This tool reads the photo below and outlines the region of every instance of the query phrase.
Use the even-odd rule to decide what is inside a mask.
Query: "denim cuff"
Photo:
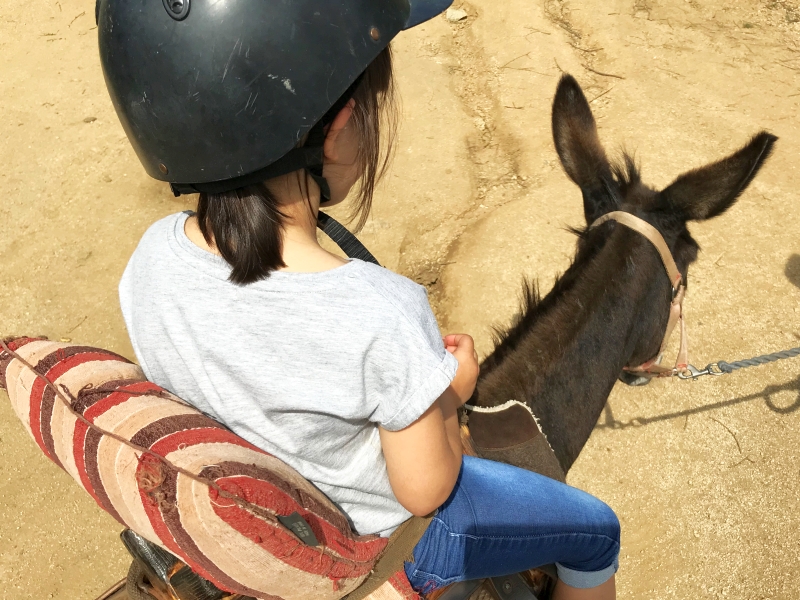
[[[571,587],[582,589],[594,588],[604,583],[609,579],[617,572],[619,565],[618,556],[611,565],[599,571],[587,572],[573,570],[556,563],[556,566],[559,579],[567,585]]]

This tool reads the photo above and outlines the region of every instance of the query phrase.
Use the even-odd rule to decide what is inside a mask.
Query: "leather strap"
[[[651,242],[658,252],[664,265],[673,288],[676,291],[682,279],[680,272],[663,237],[657,229],[645,221],[629,213],[622,211],[613,211],[597,219],[589,228],[594,228],[610,220],[614,220],[639,233],[645,237]]]
[[[682,276],[663,237],[657,229],[642,219],[624,211],[613,211],[597,219],[588,229],[591,229],[609,221],[614,220],[627,227],[639,233],[651,242],[659,254],[668,276],[673,289],[673,299],[671,303],[669,319],[659,352],[656,357],[636,367],[625,367],[625,371],[652,378],[673,376],[685,370],[688,365],[688,339],[685,321],[685,309],[683,305],[685,297],[685,286],[682,282]],[[662,366],[660,364],[672,333],[679,322],[681,333],[680,347],[675,366],[671,368]]]
[[[342,600],[362,600],[377,590],[396,573],[404,568],[404,562],[414,562],[413,553],[414,549],[427,529],[433,517],[431,516],[425,517],[413,517],[401,524],[390,537],[386,548],[378,560],[373,570],[362,584]]]

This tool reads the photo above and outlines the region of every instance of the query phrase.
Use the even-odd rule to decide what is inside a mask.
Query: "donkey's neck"
[[[478,405],[493,406],[514,399],[526,402],[541,421],[541,425],[565,472],[570,468],[588,439],[601,413],[612,388],[622,370],[645,339],[649,340],[665,329],[668,316],[669,283],[656,252],[642,236],[619,226],[600,245],[584,243],[573,264],[541,301],[532,298],[519,320],[484,363],[476,394]],[[653,341],[653,355],[657,351],[659,339]]]

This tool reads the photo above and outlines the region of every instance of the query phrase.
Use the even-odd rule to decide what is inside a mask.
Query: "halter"
[[[614,220],[627,227],[641,234],[651,242],[659,254],[671,283],[673,294],[668,323],[660,349],[656,357],[636,367],[624,367],[625,371],[650,378],[674,376],[685,372],[688,367],[688,341],[685,322],[685,310],[683,306],[685,295],[685,287],[682,276],[663,237],[657,229],[642,219],[624,211],[613,211],[599,218],[591,225],[589,229],[596,227],[610,220]],[[674,368],[665,367],[660,365],[670,338],[678,322],[680,322],[681,336],[680,347]]]

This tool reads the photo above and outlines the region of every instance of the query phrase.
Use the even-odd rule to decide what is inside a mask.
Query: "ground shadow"
[[[795,380],[779,385],[771,385],[766,387],[760,392],[745,396],[684,410],[648,417],[636,417],[626,422],[615,419],[610,405],[606,404],[604,415],[594,429],[625,429],[631,427],[639,427],[659,422],[680,418],[686,418],[690,416],[720,409],[756,400],[763,399],[770,410],[779,414],[790,414],[800,409],[800,376]],[[773,395],[785,391],[794,391],[798,393],[797,399],[789,406],[777,406],[772,398]]]
[[[800,288],[800,254],[793,254],[787,261],[784,272],[788,280],[797,287]]]

